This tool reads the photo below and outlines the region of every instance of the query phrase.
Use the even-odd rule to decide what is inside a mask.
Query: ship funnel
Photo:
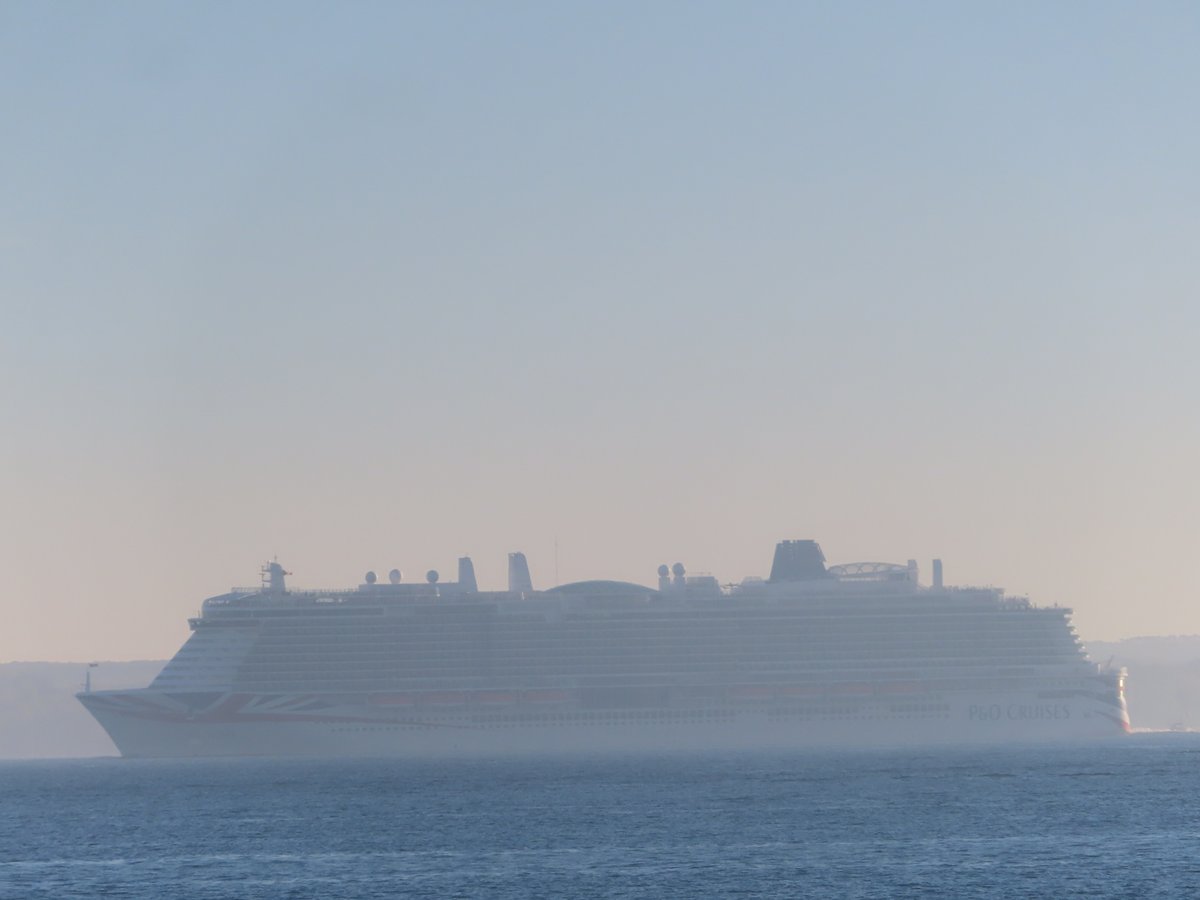
[[[943,588],[943,565],[941,559],[934,559],[932,563],[932,587],[939,589]]]
[[[478,591],[475,573],[471,559],[468,557],[463,557],[458,559],[458,582],[462,589],[472,592]]]
[[[787,582],[826,578],[825,558],[818,544],[812,540],[787,540],[777,543],[769,582]]]
[[[513,552],[508,555],[509,568],[508,581],[508,591],[522,593],[533,591],[529,568],[524,552]]]

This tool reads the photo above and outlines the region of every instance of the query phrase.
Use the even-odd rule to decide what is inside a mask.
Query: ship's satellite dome
[[[399,584],[402,578],[402,574],[400,570],[394,567],[389,573],[388,577],[391,584]]]
[[[368,584],[375,584],[377,580],[377,577],[374,571],[368,571],[365,576],[365,582]]]
[[[667,577],[669,574],[669,567],[665,564],[659,566],[657,570],[657,574],[661,577]]]
[[[439,579],[439,574],[437,570],[431,569],[426,574],[426,578],[429,584],[436,584]]]
[[[675,576],[680,577],[685,574],[685,568],[682,563],[676,562],[672,567],[671,571]]]

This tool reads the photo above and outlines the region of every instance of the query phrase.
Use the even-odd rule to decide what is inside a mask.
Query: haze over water
[[[991,584],[1071,608],[1084,640],[1198,632],[1192,560],[1200,533],[1198,309],[1200,9],[1175,3],[956,3],[246,4],[8,2],[0,10],[0,385],[0,569],[5,575],[0,661],[168,659],[204,597],[257,580],[260,563],[278,554],[297,587],[343,587],[398,567],[410,581],[472,555],[484,590],[502,586],[507,552],[528,553],[535,587],[595,577],[649,583],[663,562],[730,582],[766,572],[776,540],[817,538],[831,563],[874,560],[945,559],[947,584]],[[1076,748],[401,762],[91,760],[0,763],[0,900],[96,896],[229,898],[496,897],[1186,897],[1199,893],[1196,736],[1160,734]],[[42,712],[17,666],[10,707]]]

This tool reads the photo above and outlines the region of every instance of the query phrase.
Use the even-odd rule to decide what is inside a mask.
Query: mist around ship
[[[732,581],[764,569],[763,549],[783,535],[815,535],[834,559],[945,558],[953,583],[1002,585],[1039,603],[1068,605],[1088,639],[1196,633],[1192,580],[1199,438],[1188,414],[1197,382],[1196,121],[1195,13],[1189,6],[847,7],[791,3],[572,7],[395,5],[76,6],[6,3],[1,39],[5,263],[0,269],[5,427],[0,554],[6,589],[0,660],[164,659],[181,643],[197,603],[277,554],[308,585],[339,585],[367,569],[446,570],[465,552],[480,561],[480,584],[502,583],[505,553],[525,550],[539,584],[605,578],[639,582],[666,558]]]
[[[0,435],[0,900],[117,896],[129,898],[612,897],[1197,897],[1195,798],[1200,791],[1200,634],[1193,567],[1200,511],[1197,338],[1200,14],[1189,4],[1007,4],[653,3],[57,4],[9,0],[0,9]],[[947,585],[993,585],[1045,607],[1067,607],[1093,662],[1127,669],[1132,733],[1091,744],[817,749],[559,753],[553,737],[526,758],[278,759],[172,760],[124,759],[75,695],[148,686],[187,638],[202,603],[276,560],[308,588],[353,587],[367,570],[411,584],[474,557],[481,591],[504,589],[507,553],[527,553],[531,587],[600,580],[650,584],[664,562],[723,585],[766,574],[777,539],[817,536],[832,560],[945,560]],[[221,695],[163,690],[181,727]],[[1013,706],[1013,719],[1063,714],[1055,696]],[[974,709],[1006,738],[1009,707]]]

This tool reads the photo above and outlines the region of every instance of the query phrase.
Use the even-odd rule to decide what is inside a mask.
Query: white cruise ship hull
[[[947,588],[936,564],[933,586],[919,585],[916,564],[858,563],[829,567],[814,540],[779,542],[769,578],[721,586],[713,576],[686,576],[683,565],[660,566],[658,589],[617,581],[584,581],[535,592],[523,554],[511,553],[508,591],[479,591],[470,559],[460,559],[458,582],[442,583],[433,571],[424,584],[405,584],[396,569],[382,585],[371,572],[357,589],[288,591],[282,566],[269,562],[261,589],[237,589],[205,600],[188,639],[147,689],[78,695],[125,756],[426,756],[569,752],[714,750],[1088,739],[1128,731],[1122,672],[1090,662],[1063,607],[1038,607],[995,588]]]
[[[126,757],[264,756],[379,757],[493,756],[509,754],[750,750],[1020,742],[1068,741],[1120,736],[1129,731],[1129,719],[1119,692],[1099,690],[1093,691],[973,694],[950,692],[902,701],[840,698],[765,708],[652,710],[632,709],[587,710],[565,705],[482,709],[446,704],[440,707],[391,707],[372,694],[357,697],[301,694],[205,696],[202,708],[190,697],[143,690],[89,693],[78,695]]]

